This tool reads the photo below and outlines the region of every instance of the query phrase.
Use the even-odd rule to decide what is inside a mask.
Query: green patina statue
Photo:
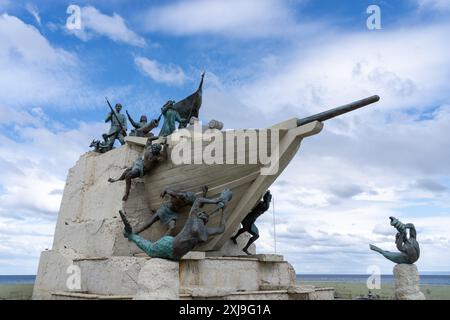
[[[140,120],[139,122],[135,122],[127,111],[126,112],[126,113],[131,124],[131,125],[135,128],[130,131],[130,136],[144,137],[152,137],[153,135],[150,131],[157,127],[158,127],[159,123],[158,119],[154,119],[149,123],[147,122],[147,118],[145,115],[141,115]]]
[[[182,230],[175,237],[167,235],[155,242],[149,241],[134,233],[132,228],[125,215],[122,211],[119,212],[122,220],[125,226],[124,231],[124,236],[134,243],[150,257],[168,259],[176,261],[195,248],[199,244],[206,242],[210,236],[220,234],[225,231],[225,218],[223,211],[226,206],[232,197],[232,193],[229,189],[225,189],[218,198],[210,199],[203,197],[198,197],[194,202],[190,211],[189,216]],[[219,227],[206,227],[209,217],[222,209],[222,217]],[[212,212],[208,213],[200,208],[206,204],[215,204],[216,208]]]
[[[391,222],[390,224],[397,229],[398,233],[396,235],[396,241],[395,241],[397,248],[400,252],[391,252],[383,250],[373,245],[370,245],[370,249],[379,253],[389,260],[395,263],[402,264],[412,264],[416,262],[419,258],[420,254],[420,248],[418,243],[416,239],[417,233],[414,225],[410,223],[404,224],[400,221],[394,217],[390,217]],[[408,229],[409,231],[409,238],[408,235]]]
[[[181,124],[185,123],[187,120],[182,118],[181,117],[177,110],[174,109],[174,107],[175,101],[170,100],[162,107],[161,111],[162,115],[164,118],[164,120],[162,128],[159,134],[159,136],[163,137],[167,136],[171,134],[175,131],[176,127],[176,122],[177,122]]]
[[[248,241],[246,245],[242,250],[244,252],[249,255],[248,249],[252,243],[254,243],[259,237],[259,231],[255,223],[258,218],[270,208],[270,204],[272,199],[272,196],[269,190],[263,195],[263,200],[258,202],[256,206],[248,213],[241,223],[243,227],[230,239],[237,245],[237,239],[242,233],[247,232],[251,234],[251,238]]]
[[[89,147],[92,148],[94,148],[94,152],[103,153],[104,153],[111,150],[111,146],[109,145],[108,136],[107,134],[103,134],[102,137],[103,137],[103,141],[97,140],[94,139],[91,143]]]
[[[140,157],[134,161],[133,165],[125,170],[120,177],[116,179],[110,178],[109,177],[108,182],[113,183],[125,180],[126,182],[126,186],[125,193],[122,199],[123,201],[127,201],[130,193],[131,183],[132,179],[141,178],[148,173],[159,164],[167,159],[167,145],[162,146],[162,144],[151,144],[152,140],[149,139],[145,148],[143,156]]]
[[[189,205],[193,205],[196,199],[195,192],[183,192],[171,190],[170,188],[166,188],[161,194],[162,199],[167,196],[167,200],[161,204],[159,208],[154,213],[150,220],[142,226],[136,229],[136,234],[138,234],[149,228],[156,222],[159,220],[161,224],[169,226],[167,231],[165,235],[172,235],[173,231],[176,226],[176,222],[179,217],[179,211],[183,208]],[[207,186],[203,186],[203,197],[207,197],[206,196],[208,190]]]
[[[127,128],[127,120],[125,116],[119,112],[122,110],[122,105],[119,103],[116,104],[114,110],[112,108],[108,100],[107,100],[111,111],[108,114],[104,123],[111,122],[111,126],[109,131],[107,135],[108,135],[108,144],[111,150],[114,144],[115,140],[119,140],[119,141],[123,146],[125,143],[125,138],[127,134],[126,132]]]

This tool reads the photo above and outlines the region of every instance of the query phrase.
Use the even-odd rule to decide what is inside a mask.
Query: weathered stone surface
[[[202,260],[206,258],[205,252],[197,251],[193,251],[189,252],[182,257],[181,260]]]
[[[138,276],[138,291],[135,297],[136,300],[171,300],[179,298],[179,263],[163,259],[153,258],[145,263]]]
[[[121,209],[125,210],[130,221],[133,225],[141,224],[151,216],[148,204],[146,200],[144,183],[142,179],[135,179],[132,183],[132,188],[129,199],[125,204],[121,201],[125,187],[125,182],[110,183],[106,180],[110,177],[117,177],[141,155],[142,147],[131,144],[128,144],[104,154],[99,154],[91,152],[82,155],[74,167],[70,170],[67,178],[55,233],[53,246],[54,250],[69,248],[82,255],[91,256],[131,255],[140,251],[135,245],[127,241],[122,235],[123,225],[117,212]],[[152,228],[142,233],[144,237],[155,240],[161,237],[165,232],[165,228],[156,223]]]
[[[316,288],[315,286],[305,285],[296,285],[289,287],[287,291],[289,295],[289,300],[334,300],[334,288]]]
[[[188,294],[190,297],[195,298],[222,298],[230,294],[234,291],[230,288],[214,288],[196,287],[192,287],[190,288],[184,288],[180,290],[180,294]]]
[[[293,267],[290,263],[286,262],[258,262],[259,272],[259,284],[269,284],[287,288],[295,284],[296,282],[296,275],[295,271]]]
[[[315,288],[314,292],[309,293],[308,296],[308,300],[334,300],[334,295],[335,291],[334,288]]]
[[[79,266],[81,271],[81,291],[91,293],[102,295],[117,295],[122,296],[131,295],[135,295],[138,290],[138,276],[144,264],[148,261],[146,258],[128,257],[113,257],[98,259],[87,258],[75,260],[74,264]]]
[[[256,254],[258,255],[253,255],[251,256],[256,258],[261,262],[283,262],[284,260],[284,259],[283,255],[271,254]]]
[[[237,245],[231,240],[226,241],[221,249],[217,251],[212,251],[206,252],[207,256],[241,256],[247,254],[241,250],[244,248],[251,236],[249,233],[245,232],[236,239]],[[248,249],[249,253],[253,255],[256,254],[256,247],[253,243]]]
[[[128,296],[106,295],[90,294],[86,293],[66,292],[64,292],[57,291],[52,293],[52,295],[51,299],[54,300],[132,300],[133,298],[132,296]]]
[[[216,288],[227,288],[233,291],[258,291],[262,287],[269,288],[269,287],[286,289],[295,283],[295,271],[289,263],[285,262],[261,262],[257,259],[250,256],[248,257],[208,257],[203,260],[182,260],[180,263],[180,282],[182,287],[187,288],[193,287]]]
[[[395,282],[395,299],[400,300],[425,300],[425,296],[420,290],[420,279],[417,267],[415,264],[396,264],[393,271]]]
[[[66,291],[68,290],[66,282],[69,276],[67,273],[68,267],[73,264],[73,260],[80,256],[70,250],[64,250],[58,251],[48,250],[41,253],[37,276],[34,286],[32,299],[37,300],[47,300],[52,298],[52,292],[57,290],[62,291]]]

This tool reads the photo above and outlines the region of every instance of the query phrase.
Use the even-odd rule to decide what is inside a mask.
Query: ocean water
[[[0,284],[33,284],[35,281],[36,276],[32,275],[0,275]]]
[[[328,275],[324,274],[297,274],[297,281],[302,282],[336,282],[359,283],[366,283],[369,276],[368,274],[358,275],[345,274],[341,275],[333,274]],[[450,285],[450,275],[420,275],[420,283],[430,285]],[[394,281],[393,275],[381,275],[381,283],[393,283]]]
[[[346,274],[342,275],[332,274],[299,274],[297,277],[297,281],[302,282],[337,282],[360,283],[364,283],[367,281],[368,275],[365,274],[361,275],[354,275]],[[0,275],[0,284],[31,284],[35,282],[35,275]],[[421,275],[420,280],[421,284],[434,285],[450,285],[450,275]],[[381,275],[381,283],[393,283],[394,280],[392,275]]]

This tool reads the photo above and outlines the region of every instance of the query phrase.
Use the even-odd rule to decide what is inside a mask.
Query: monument
[[[424,294],[420,291],[420,279],[417,267],[414,263],[419,259],[420,253],[420,248],[416,238],[418,236],[414,225],[410,223],[404,225],[401,221],[394,217],[390,217],[391,222],[390,223],[397,231],[395,244],[399,252],[392,252],[383,250],[373,245],[370,245],[370,249],[381,254],[386,258],[396,264],[393,269],[395,284],[395,299],[402,300],[424,300],[425,298]]]
[[[266,164],[253,162],[248,140],[232,149],[235,159],[244,155],[248,163],[214,163],[196,162],[180,163],[175,157],[181,145],[191,145],[203,147],[209,143],[195,131],[213,133],[224,141],[240,130],[222,130],[223,124],[216,125],[220,130],[198,125],[199,112],[201,105],[203,74],[200,86],[193,94],[162,111],[172,113],[160,137],[125,136],[125,132],[116,130],[114,135],[124,135],[125,145],[105,152],[89,152],[81,156],[73,168],[69,170],[57,222],[52,249],[42,252],[33,295],[33,299],[334,299],[334,289],[298,285],[294,268],[279,254],[256,254],[255,244],[247,245],[252,235],[245,232],[231,239],[238,231],[242,221],[255,207],[258,214],[267,210],[270,200],[267,191],[296,154],[303,139],[319,133],[323,127],[323,121],[379,101],[378,95],[368,98],[303,119],[291,119],[268,128],[266,134],[272,138],[269,147],[272,164],[279,169],[267,175]],[[193,148],[192,153],[183,153],[184,159],[195,160],[199,149]],[[163,198],[165,195],[183,200],[179,204]],[[145,163],[149,158],[158,160],[146,170]],[[180,121],[178,131],[173,132],[173,119]],[[167,219],[167,224],[155,223],[157,217]],[[264,202],[260,209],[257,205],[265,193]],[[183,130],[184,136],[180,138],[177,134]],[[161,147],[165,157],[160,157]]]

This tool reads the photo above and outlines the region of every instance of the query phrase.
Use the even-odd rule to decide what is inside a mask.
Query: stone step
[[[59,292],[52,292],[52,299],[55,300],[132,300],[134,296],[126,295],[112,295],[94,294],[90,293],[72,292],[66,292],[63,291]]]
[[[310,286],[293,286],[286,289],[259,290],[249,291],[232,291],[225,288],[214,288],[216,289],[202,287],[192,288],[180,288],[180,299],[187,300],[199,299],[200,300],[216,299],[225,300],[334,300],[334,288],[317,288]]]
[[[195,290],[191,293],[180,293],[180,299],[183,300],[244,300],[289,300],[290,296],[287,290],[276,290],[264,291],[260,290],[250,291],[242,291],[226,292],[222,290],[218,290],[215,293],[214,290],[201,290],[195,291]]]
[[[242,291],[229,291],[225,289],[216,289],[214,290],[206,288],[181,288],[179,296],[180,300],[207,300],[211,299],[232,300],[326,300],[333,299],[334,289],[332,288],[317,288],[313,289],[309,288],[302,288],[300,287],[296,290],[268,290]],[[93,293],[57,291],[58,292],[52,292],[52,299],[57,300],[131,300],[135,297],[132,295],[109,295]]]
[[[291,265],[283,260],[283,256],[275,255],[261,255],[230,257],[207,257],[204,252],[193,252],[186,255],[179,263],[179,271],[180,287],[228,288],[231,292],[286,289],[295,284],[295,273]],[[85,257],[79,257],[73,260],[74,264],[80,267],[81,275],[81,292],[93,292],[104,295],[135,295],[138,290],[138,277],[142,267],[152,259],[147,256],[137,256]]]

